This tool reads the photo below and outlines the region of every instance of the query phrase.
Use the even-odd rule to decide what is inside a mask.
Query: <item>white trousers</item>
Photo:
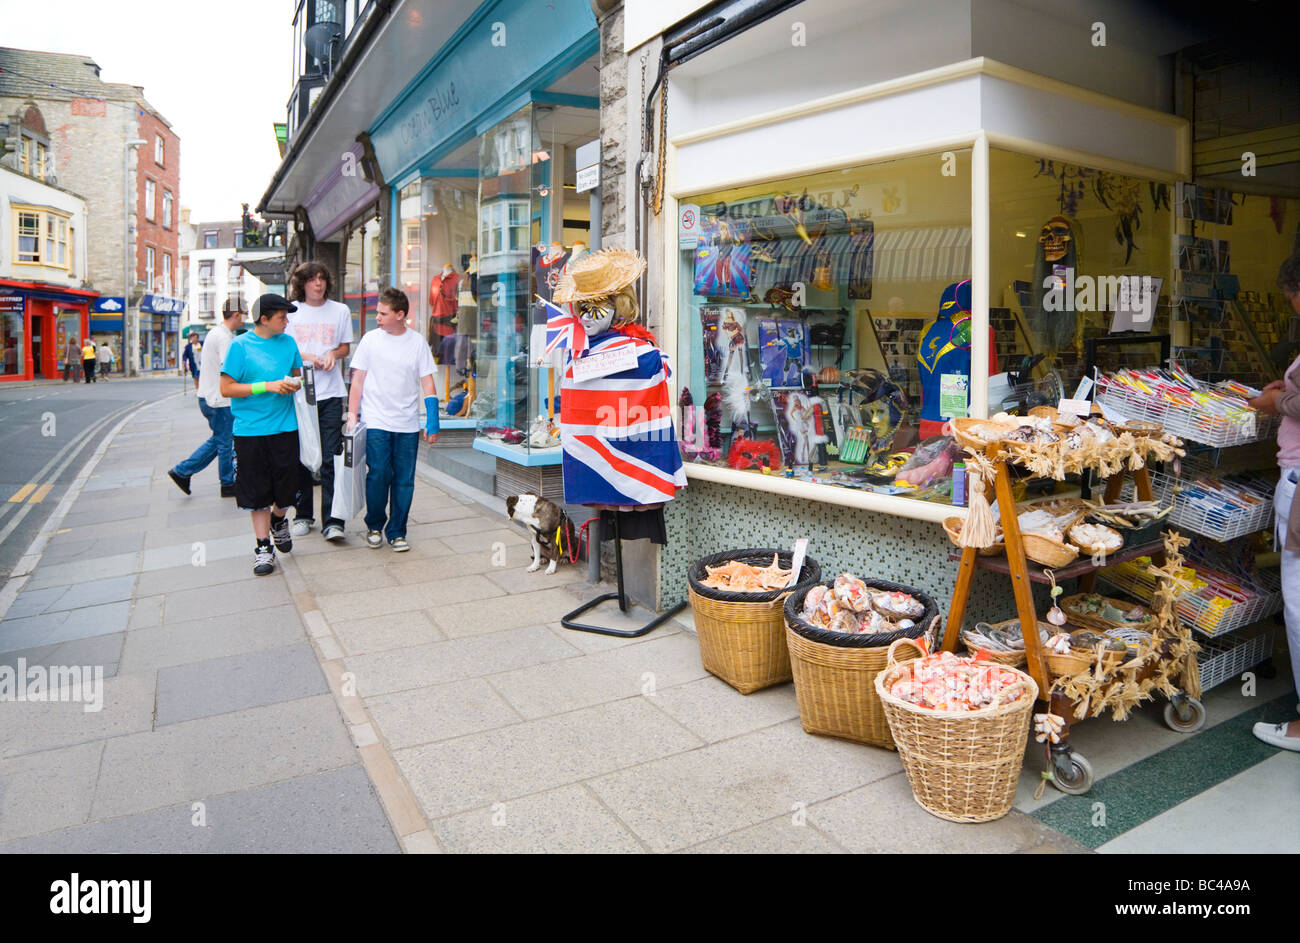
[[[1300,699],[1300,552],[1288,551],[1285,546],[1291,508],[1297,488],[1296,478],[1300,478],[1300,471],[1282,469],[1280,479],[1275,491],[1274,499],[1277,540],[1281,549],[1281,577],[1284,599],[1284,608],[1287,638],[1294,683]]]

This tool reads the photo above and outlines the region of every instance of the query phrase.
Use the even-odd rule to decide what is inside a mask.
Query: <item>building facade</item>
[[[179,293],[177,289],[180,141],[166,120],[146,101],[141,87],[102,81],[98,65],[88,57],[0,47],[0,114],[11,115],[35,106],[44,117],[59,185],[85,195],[87,218],[87,288],[109,298],[122,298],[120,309],[108,302],[92,315],[91,331],[107,340],[128,374],[176,367],[179,354]]]
[[[267,291],[281,292],[284,287],[282,238],[277,227],[249,220],[249,229],[245,229],[246,220],[237,220],[189,223],[185,239],[194,241],[185,258],[186,315],[182,325],[182,335],[195,330],[203,333],[220,321],[226,300],[236,297],[245,306]]]

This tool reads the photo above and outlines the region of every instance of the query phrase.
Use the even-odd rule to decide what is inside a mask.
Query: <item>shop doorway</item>
[[[31,321],[31,353],[33,365],[33,377],[46,377],[43,355],[44,341],[44,317],[33,317]]]

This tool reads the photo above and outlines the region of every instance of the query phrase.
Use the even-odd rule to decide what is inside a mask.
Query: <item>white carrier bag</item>
[[[343,434],[343,448],[341,453],[331,457],[335,464],[334,490],[330,515],[348,523],[365,509],[366,449],[366,425],[359,421],[354,429]]]

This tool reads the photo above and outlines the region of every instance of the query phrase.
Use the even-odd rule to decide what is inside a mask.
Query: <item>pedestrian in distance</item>
[[[297,267],[290,277],[290,300],[296,304],[296,310],[290,314],[287,332],[297,343],[303,362],[313,364],[317,415],[321,442],[320,495],[322,535],[326,541],[344,538],[344,522],[331,514],[334,488],[334,456],[342,451],[342,421],[347,391],[343,382],[342,363],[350,351],[353,338],[351,313],[347,306],[328,297],[333,291],[333,279],[328,269],[320,262],[307,262]],[[295,536],[306,536],[314,523],[314,474],[305,466],[300,465],[298,495],[291,533]]]
[[[234,339],[234,332],[242,325],[245,314],[240,296],[232,296],[223,304],[223,322],[210,331],[201,352],[200,380],[198,390],[198,405],[211,430],[211,435],[187,458],[168,471],[168,475],[185,494],[191,494],[191,477],[208,466],[215,457],[218,461],[218,470],[221,497],[236,497],[236,481],[233,446],[233,417],[230,399],[221,394],[222,363]]]
[[[69,337],[65,348],[64,355],[63,382],[67,382],[70,378],[74,383],[78,381],[81,367],[81,352],[82,346],[75,337]]]
[[[235,492],[237,506],[250,512],[256,542],[253,573],[266,576],[276,569],[275,551],[291,552],[292,542],[286,512],[296,498],[299,462],[297,422],[292,396],[300,386],[302,360],[295,342],[285,334],[287,316],[296,306],[278,294],[263,294],[252,305],[253,329],[232,340],[221,367],[220,393],[231,400],[236,471]]]
[[[197,336],[195,333],[191,332],[188,339],[188,343],[183,353],[182,359],[183,366],[187,368],[192,375],[194,384],[196,391],[199,387],[200,377],[200,366],[195,351],[195,347]]]
[[[97,376],[107,380],[108,375],[111,371],[113,358],[112,352],[107,343],[102,341],[96,352],[97,368]]]
[[[92,340],[88,338],[81,350],[82,367],[86,383],[90,383],[95,382],[96,350]]]
[[[386,536],[392,551],[403,552],[411,549],[406,539],[407,522],[413,497],[416,461],[421,427],[419,411],[421,395],[427,412],[423,429],[426,442],[436,442],[439,430],[438,400],[434,379],[435,363],[425,338],[405,325],[410,306],[406,294],[390,287],[379,294],[376,319],[379,330],[365,332],[351,361],[352,375],[348,415],[349,430],[361,419],[366,423],[366,542],[371,549],[381,547]]]

